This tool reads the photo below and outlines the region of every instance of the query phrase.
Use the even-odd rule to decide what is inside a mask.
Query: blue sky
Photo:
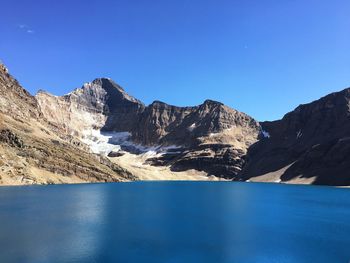
[[[127,92],[148,104],[155,100],[161,100],[171,104],[182,106],[199,104],[208,98],[221,101],[260,120],[271,120],[279,118],[300,104],[309,102],[324,95],[350,86],[350,4],[348,0],[319,1],[307,0],[238,0],[134,0],[96,1],[64,0],[58,1],[30,0],[24,1],[12,0],[1,3],[0,48],[0,57],[23,86],[33,94],[39,89],[44,89],[57,95],[62,95],[97,77],[110,77],[125,88]]]

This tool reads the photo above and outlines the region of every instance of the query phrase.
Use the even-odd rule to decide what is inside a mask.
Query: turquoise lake
[[[326,187],[232,182],[136,182],[126,183],[8,187],[0,187],[0,262],[46,263],[51,262],[117,262],[176,263],[194,262],[280,263],[301,263],[305,262],[346,263],[350,262],[350,189]]]

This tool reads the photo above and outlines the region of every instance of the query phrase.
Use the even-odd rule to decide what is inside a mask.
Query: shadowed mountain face
[[[262,139],[250,148],[248,152],[248,161],[242,174],[242,179],[250,179],[253,177],[261,176],[271,173],[275,173],[275,177],[285,181],[300,179],[310,179],[316,184],[341,185],[350,185],[350,89],[346,89],[340,92],[330,94],[316,101],[305,105],[301,105],[278,121],[260,123],[264,131],[268,132],[271,137]]]
[[[93,87],[101,87],[105,94],[100,94],[103,101],[102,102],[104,105],[104,114],[108,117],[104,125],[103,129],[109,131],[111,130],[120,132],[125,131],[130,131],[135,130],[137,125],[139,122],[139,114],[143,111],[145,107],[143,103],[133,97],[128,95],[122,88],[110,79],[103,78],[101,79],[97,79],[92,82]],[[93,98],[95,94],[86,94],[86,99]],[[83,91],[87,91],[92,89],[82,89]],[[97,88],[97,92],[102,90]],[[78,98],[81,96],[77,96]]]

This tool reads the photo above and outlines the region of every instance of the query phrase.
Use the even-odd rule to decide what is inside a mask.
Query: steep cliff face
[[[260,130],[259,124],[251,117],[245,114],[230,108],[219,102],[208,100],[199,106],[183,120],[183,122],[164,138],[165,141],[176,142],[185,142],[185,145],[191,146],[206,143],[213,143],[232,144],[243,149],[247,149],[250,145],[256,141]]]
[[[85,145],[74,137],[65,132],[58,126],[53,123],[48,122],[41,111],[37,100],[24,89],[20,85],[9,73],[4,65],[0,65],[0,175],[0,184],[34,184],[94,182],[116,181],[131,180],[136,179],[129,172],[123,169],[106,158],[94,155],[90,153]],[[58,117],[61,115],[55,112],[59,108],[65,109],[65,105],[58,103],[59,99],[54,97],[50,97],[51,113]]]
[[[245,114],[230,108],[218,102],[207,100],[202,105],[195,107],[193,111],[185,117],[183,121],[162,139],[165,143],[178,145],[182,142],[184,148],[176,153],[171,152],[160,157],[147,160],[151,163],[158,165],[170,165],[173,171],[183,171],[193,169],[207,172],[210,175],[234,179],[239,174],[245,163],[245,156],[248,148],[257,141],[261,129],[259,124],[249,116]]]
[[[262,127],[269,135],[250,148],[248,155],[248,162],[242,175],[243,179],[252,179],[269,175],[275,180],[288,181],[303,181],[317,184],[340,185],[350,185],[350,89],[346,89],[340,92],[330,94],[318,100],[308,104],[301,105],[278,121],[261,123]]]
[[[49,121],[63,128],[68,132],[72,132],[76,135],[80,136],[87,130],[93,129],[113,131],[129,131],[134,130],[138,122],[139,113],[143,111],[144,106],[141,102],[130,96],[118,85],[110,79],[100,78],[89,83],[85,83],[82,88],[77,89],[66,95],[62,96],[55,96],[43,91],[39,91],[36,97],[45,116]]]
[[[134,141],[144,145],[168,145],[173,144],[180,145],[184,144],[184,141],[176,142],[163,139],[168,135],[174,131],[183,121],[188,115],[195,111],[196,107],[178,107],[166,104],[166,103],[155,101],[144,110],[140,116],[138,124],[135,130],[132,132]]]

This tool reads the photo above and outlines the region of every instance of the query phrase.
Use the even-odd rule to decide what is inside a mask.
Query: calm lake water
[[[0,262],[46,262],[135,262],[166,263],[205,262],[218,263],[222,262],[253,263],[301,263],[305,262],[348,263],[350,259],[350,189],[339,189],[328,187],[298,186],[271,184],[216,182],[137,182],[129,183],[12,187],[0,187]]]

